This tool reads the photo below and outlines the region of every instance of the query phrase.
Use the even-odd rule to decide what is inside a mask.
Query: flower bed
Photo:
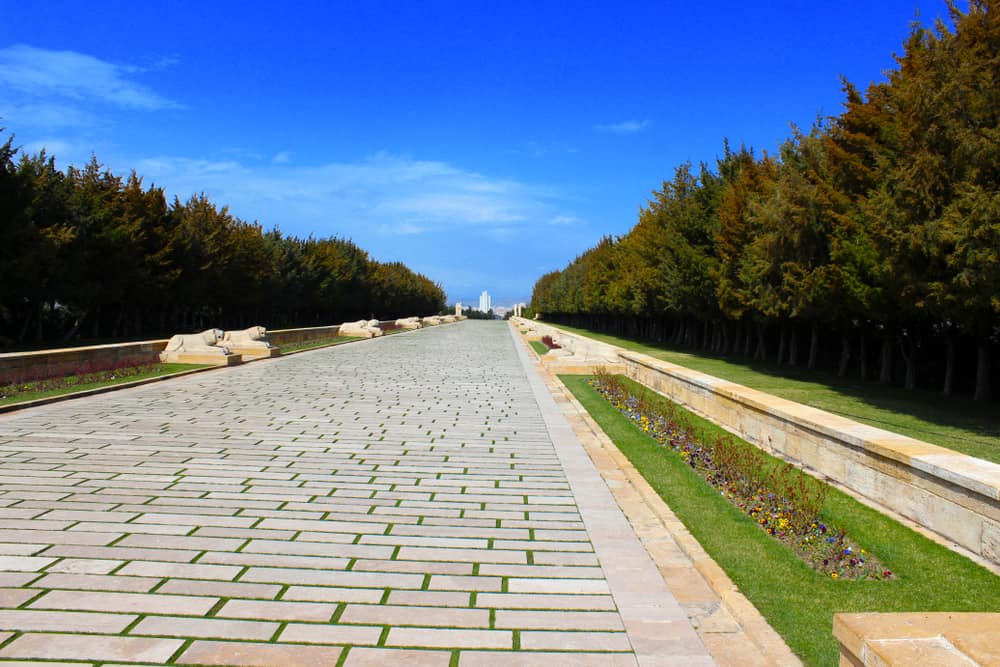
[[[888,579],[894,577],[875,557],[849,539],[845,532],[823,521],[821,514],[828,487],[790,464],[776,461],[755,447],[735,442],[731,437],[718,437],[715,443],[699,442],[690,423],[666,399],[651,397],[648,392],[630,390],[617,376],[599,372],[591,382],[592,386],[619,411],[662,445],[675,451],[695,471],[768,534],[791,547],[810,566],[834,579]]]
[[[159,362],[152,360],[141,363],[131,360],[109,367],[110,363],[101,368],[95,368],[95,364],[85,362],[76,367],[69,375],[24,381],[0,386],[0,400],[14,398],[24,395],[57,390],[78,385],[84,385],[114,381],[124,378],[146,374],[160,366]]]
[[[561,349],[561,346],[554,342],[550,335],[546,335],[542,337],[542,342],[549,350],[556,349]]]

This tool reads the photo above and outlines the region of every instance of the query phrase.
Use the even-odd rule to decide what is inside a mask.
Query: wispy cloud
[[[600,132],[615,134],[634,134],[645,130],[651,123],[647,120],[638,120],[630,119],[618,123],[608,124],[599,124],[594,126],[594,129]]]
[[[291,153],[288,151],[281,151],[273,156],[271,160],[272,164],[287,164],[291,162]]]
[[[138,67],[107,62],[93,56],[73,51],[50,50],[19,44],[0,49],[0,88],[6,88],[34,100],[68,99],[77,101],[96,102],[132,109],[149,110],[181,108],[180,104],[164,97],[134,78],[146,69]],[[154,67],[169,66],[170,61],[159,61]]]
[[[362,238],[369,234],[420,235],[455,232],[496,236],[496,228],[513,229],[560,220],[565,224],[577,218],[561,210],[560,196],[551,189],[511,180],[493,178],[440,161],[419,160],[381,152],[355,162],[337,162],[314,166],[300,166],[277,160],[244,162],[228,158],[220,160],[167,157],[148,158],[133,163],[139,173],[183,199],[194,192],[206,191],[218,204],[230,204],[237,215],[258,217],[267,227],[278,223],[283,229],[299,234],[336,232]]]

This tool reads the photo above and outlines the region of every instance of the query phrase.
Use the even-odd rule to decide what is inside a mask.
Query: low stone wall
[[[633,352],[620,351],[629,376],[764,449],[834,481],[939,534],[994,563],[1000,563],[1000,465],[877,428]]]
[[[124,343],[41,350],[26,352],[0,353],[0,386],[16,382],[64,376],[70,374],[157,362],[159,353],[166,347],[167,339]],[[334,337],[338,335],[339,325],[275,330],[268,330],[268,338],[273,345],[279,348],[285,345]],[[396,328],[395,320],[380,321],[380,326],[390,329]]]
[[[268,338],[272,345],[280,348],[285,345],[334,337],[338,335],[339,325],[328,326],[301,328],[294,329],[268,330]]]
[[[748,441],[823,478],[827,478],[888,509],[911,520],[995,564],[1000,564],[1000,465],[877,428],[644,355],[616,348],[627,375]],[[585,338],[559,330],[560,338]],[[557,328],[544,324],[535,328],[547,331]]]
[[[835,614],[833,632],[840,645],[840,665],[847,667],[909,667],[915,665],[1000,665],[1000,613],[976,613],[937,612],[933,613],[877,613]]]
[[[91,372],[132,365],[138,365],[157,361],[159,353],[166,347],[167,339],[118,344],[113,344],[9,353],[0,354],[0,385],[31,380],[58,377],[81,372]]]

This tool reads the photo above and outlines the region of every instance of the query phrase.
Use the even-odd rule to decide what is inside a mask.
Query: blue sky
[[[606,234],[622,235],[635,223],[638,209],[680,162],[714,161],[724,140],[772,151],[789,133],[789,122],[804,126],[841,110],[841,74],[862,87],[890,68],[914,18],[927,23],[946,12],[942,0],[734,2],[447,2],[427,1],[93,3],[0,1],[0,123],[30,153],[46,146],[61,166],[84,163],[92,154],[118,174],[133,169],[182,200],[201,190],[239,216],[291,234],[350,237],[382,262],[400,260],[444,285],[450,299],[475,304],[482,289],[490,290],[497,306],[528,298],[536,277],[565,264]]]

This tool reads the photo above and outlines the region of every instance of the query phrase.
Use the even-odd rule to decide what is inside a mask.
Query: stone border
[[[699,635],[695,632],[687,613],[678,603],[617,502],[609,486],[575,434],[542,375],[515,331],[508,327],[511,337],[572,492],[640,666],[662,664],[666,661],[695,666],[716,664]]]
[[[667,505],[564,385],[540,363],[540,359],[519,336],[542,370],[545,384],[560,405],[563,414],[602,476],[670,589],[681,604],[702,640],[718,663],[750,667],[758,665],[802,665],[799,659],[753,605],[740,591],[724,571],[707,553]]]
[[[629,376],[772,454],[794,463],[824,480],[831,480],[879,505],[911,520],[990,562],[1000,565],[1000,465],[972,457],[857,422],[636,353],[623,351],[619,354],[626,364]]]
[[[828,482],[832,482],[890,515],[897,514],[938,535],[950,549],[957,545],[995,570],[1000,563],[1000,465],[857,422],[642,354],[617,348],[620,359],[625,363],[629,377],[706,418],[738,436]],[[546,324],[542,326],[560,331],[563,337],[579,337]]]
[[[26,401],[0,405],[0,414],[46,405],[72,399],[87,397],[124,389],[139,387],[144,385],[209,371],[226,369],[226,366],[206,366],[208,367],[195,368],[133,381],[125,382],[73,392]]]

